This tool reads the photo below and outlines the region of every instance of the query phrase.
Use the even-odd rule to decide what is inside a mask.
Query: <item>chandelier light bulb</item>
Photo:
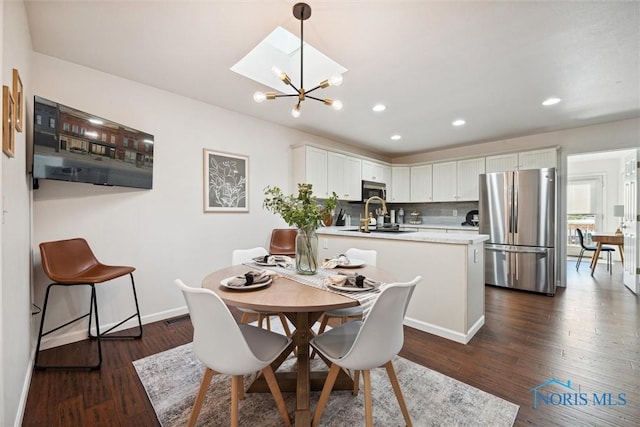
[[[271,69],[272,73],[279,78],[283,72],[283,71],[274,65]]]
[[[329,81],[329,85],[334,86],[338,86],[343,82],[343,78],[341,74],[337,74],[329,78],[328,83]]]
[[[339,100],[334,100],[331,105],[334,110],[338,111],[342,109],[343,105],[341,101]]]
[[[265,93],[258,91],[256,91],[253,96],[254,101],[258,103],[264,102],[267,98]]]
[[[301,116],[300,104],[296,104],[293,109],[292,108],[291,114],[293,118],[297,118]]]

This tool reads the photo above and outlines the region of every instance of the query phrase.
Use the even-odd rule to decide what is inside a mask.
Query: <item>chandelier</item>
[[[329,86],[337,86],[341,84],[343,79],[342,75],[338,74],[321,82],[315,87],[309,90],[304,90],[303,75],[303,48],[304,44],[303,35],[303,24],[311,15],[311,9],[309,5],[305,3],[298,3],[293,6],[293,14],[296,19],[300,20],[300,88],[296,87],[292,82],[290,77],[286,73],[275,66],[272,67],[272,71],[284,84],[289,86],[294,89],[296,93],[292,94],[277,94],[274,92],[255,92],[253,97],[256,102],[260,103],[266,100],[272,100],[281,97],[297,97],[298,101],[291,111],[292,117],[297,118],[301,115],[301,102],[308,98],[322,102],[336,110],[340,110],[343,106],[341,101],[328,98],[324,99],[308,95],[320,88],[324,89]]]

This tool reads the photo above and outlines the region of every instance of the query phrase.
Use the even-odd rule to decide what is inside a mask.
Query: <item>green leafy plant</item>
[[[275,186],[273,187],[269,186],[264,189],[265,198],[263,202],[263,208],[280,215],[289,226],[295,226],[300,229],[305,230],[316,230],[321,223],[325,210],[331,211],[337,206],[338,198],[336,193],[332,191],[332,195],[326,199],[324,205],[320,204],[317,199],[312,193],[312,184],[298,183],[298,195],[285,195],[279,187]]]

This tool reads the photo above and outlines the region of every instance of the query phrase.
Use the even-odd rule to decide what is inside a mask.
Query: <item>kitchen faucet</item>
[[[385,200],[378,196],[374,196],[367,199],[365,203],[365,218],[361,218],[359,222],[364,223],[364,230],[362,230],[362,224],[360,224],[358,230],[369,234],[369,201],[376,199],[382,201],[382,213],[383,215],[387,213],[387,209]]]

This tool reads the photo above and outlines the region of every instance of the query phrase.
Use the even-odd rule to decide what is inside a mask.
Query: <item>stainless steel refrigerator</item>
[[[525,290],[554,295],[556,288],[555,270],[556,214],[556,168],[539,169],[480,174],[479,226],[480,234],[490,235],[489,240],[485,242],[485,284]]]

